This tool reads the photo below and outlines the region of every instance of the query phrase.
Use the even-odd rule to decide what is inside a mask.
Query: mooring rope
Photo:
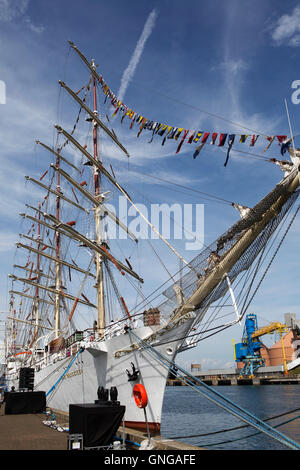
[[[238,426],[211,432],[207,433],[189,435],[177,436],[169,436],[168,439],[172,439],[174,440],[192,438],[199,437],[203,437],[234,431],[247,428],[250,426],[248,425],[240,425],[242,426]],[[300,410],[300,408],[296,408],[296,409],[285,412],[278,415],[273,416],[263,419],[264,422],[270,421],[274,419],[288,415]],[[287,421],[278,424],[278,425],[272,427],[278,427],[283,425],[291,421],[298,419],[300,415],[296,415],[298,416],[294,417]],[[243,439],[245,438],[247,437],[243,437]],[[254,435],[256,434],[251,434]],[[246,436],[249,437],[251,436]],[[210,444],[213,445],[215,444]]]
[[[129,329],[128,333],[134,337],[141,349],[150,355],[162,365],[165,369],[169,371],[170,367],[176,367],[178,375],[184,380],[186,384],[221,408],[262,432],[280,442],[284,445],[294,450],[300,450],[300,444],[281,433],[248,411],[239,406],[223,395],[210,387],[198,378],[194,376],[180,366],[163,355],[153,347],[142,340]],[[199,385],[195,385],[196,382]]]

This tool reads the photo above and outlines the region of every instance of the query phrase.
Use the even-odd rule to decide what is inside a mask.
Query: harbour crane
[[[264,366],[265,362],[261,355],[261,348],[264,346],[260,340],[260,337],[266,334],[269,334],[275,331],[279,331],[281,335],[285,375],[287,372],[287,366],[282,332],[286,331],[286,325],[279,322],[273,322],[266,326],[259,328],[258,327],[256,314],[248,314],[246,317],[242,340],[241,343],[234,344],[234,356],[236,362],[243,362],[244,366],[241,371],[239,378],[243,377],[254,378],[255,371],[260,367]]]

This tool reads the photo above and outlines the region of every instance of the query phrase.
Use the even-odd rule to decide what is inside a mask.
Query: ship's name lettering
[[[76,370],[65,375],[64,378],[70,378],[77,375],[81,375],[83,373],[81,369],[77,369],[79,370]]]

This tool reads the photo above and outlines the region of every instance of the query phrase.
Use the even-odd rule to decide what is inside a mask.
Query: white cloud
[[[217,66],[214,66],[212,69],[213,71],[220,68],[228,73],[237,74],[248,69],[248,64],[242,59],[233,60],[231,59],[227,59]]]
[[[37,34],[41,34],[45,29],[45,27],[41,25],[37,25],[33,24],[32,19],[31,21],[30,17],[26,16],[25,18],[24,16],[24,22],[28,27],[31,31]]]
[[[35,25],[29,16],[24,16],[28,8],[30,0],[0,0],[0,21],[4,22],[9,23],[19,18],[23,19],[24,24],[33,32],[37,34],[41,34],[45,30],[44,26],[40,25]]]
[[[15,248],[15,242],[16,236],[15,232],[2,232],[0,236],[0,253],[3,252],[7,253],[10,250],[14,250]]]
[[[219,101],[221,113],[233,122],[238,123],[237,128],[242,132],[265,135],[272,135],[272,129],[277,128],[280,124],[281,118],[275,116],[267,119],[263,113],[256,113],[248,114],[241,98],[245,90],[245,86],[247,78],[246,73],[250,68],[250,64],[246,62],[241,58],[233,59],[229,57],[229,44],[225,44],[225,60],[219,65],[213,68],[222,72],[224,80],[224,85],[221,90],[222,96]],[[215,120],[216,128],[220,127],[220,121]],[[260,139],[256,148],[262,143]],[[231,129],[234,130],[235,126]]]
[[[6,22],[10,22],[15,19],[22,16],[25,12],[27,9],[29,2],[29,0],[0,0],[0,21]]]
[[[272,33],[272,38],[277,45],[285,44],[294,47],[298,47],[300,44],[300,6],[296,6],[290,15],[286,14],[281,16],[277,21],[275,28]]]
[[[153,29],[155,25],[155,21],[157,16],[156,10],[153,10],[149,15],[135,49],[133,54],[130,60],[129,64],[123,73],[120,88],[118,94],[118,98],[122,101],[126,92],[128,85],[134,74],[136,68],[143,52],[146,42],[151,34]]]
[[[33,151],[35,138],[42,139],[49,135],[49,122],[54,122],[54,112],[52,108],[48,107],[48,117],[37,103],[30,102],[26,96],[22,97],[19,94],[17,97],[8,95],[7,103],[5,110],[5,119],[1,116],[0,122],[2,130],[0,138],[0,142],[2,151],[0,159],[6,158],[20,152],[27,154]],[[14,138],[17,131],[18,139]],[[16,115],[19,118],[16,120]]]
[[[289,44],[290,46],[297,47],[300,45],[300,34],[298,34],[294,36],[290,39]]]

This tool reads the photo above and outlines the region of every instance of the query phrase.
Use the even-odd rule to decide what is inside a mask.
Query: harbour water
[[[166,438],[170,437],[180,441],[213,450],[288,450],[288,448],[264,434],[249,426],[234,430],[211,435],[209,433],[245,426],[246,424],[200,395],[195,391],[185,386],[166,387],[163,407],[162,418],[161,435]],[[250,385],[248,386],[218,386],[217,391],[262,420],[298,409],[292,413],[267,421],[270,425],[274,427],[299,415],[299,418],[276,428],[300,444],[300,385],[264,385],[256,386]],[[195,436],[187,438],[182,436]]]

